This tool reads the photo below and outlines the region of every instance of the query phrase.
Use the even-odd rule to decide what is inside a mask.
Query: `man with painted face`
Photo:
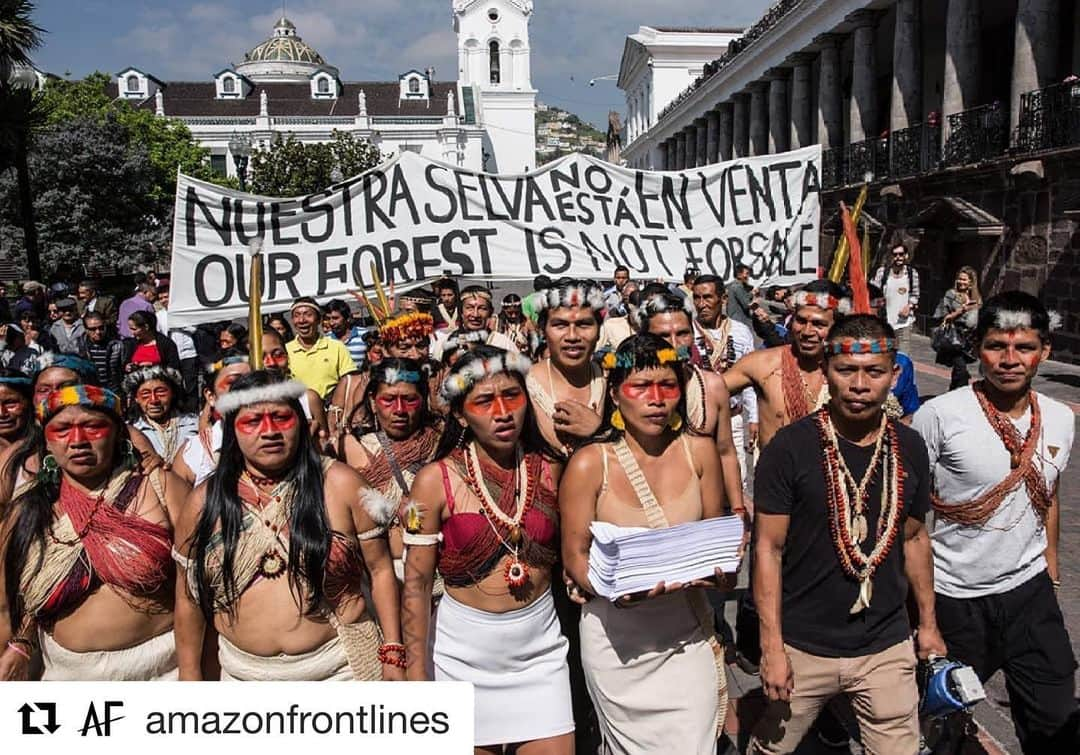
[[[751,385],[757,394],[760,427],[759,442],[764,448],[780,428],[805,416],[824,404],[828,397],[823,370],[823,352],[825,336],[838,319],[850,310],[850,302],[836,284],[826,280],[818,280],[809,284],[795,296],[795,313],[792,320],[792,337],[790,345],[780,346],[753,352],[739,360],[722,375],[730,393],[737,393]]]
[[[730,407],[730,395],[720,375],[687,362],[686,409],[689,432],[714,438],[720,455],[726,497],[735,513],[744,511],[741,471],[733,440]],[[692,316],[679,296],[668,293],[657,293],[646,298],[639,311],[638,317],[642,334],[651,334],[665,339],[674,347],[690,352],[694,345],[694,332]]]
[[[294,376],[321,397],[326,396],[345,374],[358,370],[346,346],[342,342],[326,338],[321,331],[322,309],[313,297],[302,296],[296,299],[291,308],[295,338],[286,345],[290,366]]]
[[[938,619],[952,658],[970,665],[984,682],[999,670],[1004,672],[1011,714],[1024,753],[1080,753],[1074,673],[1077,666],[1056,594],[1062,580],[1058,557],[1060,522],[1059,482],[1068,462],[1074,438],[1075,418],[1069,407],[1032,389],[1032,380],[1050,353],[1051,316],[1042,304],[1030,294],[1010,290],[988,299],[980,310],[974,337],[983,379],[928,401],[915,415],[912,424],[926,442],[935,484],[932,501],[936,516],[932,537]]]
[[[593,363],[593,356],[599,339],[604,302],[599,287],[588,281],[570,281],[534,295],[535,301],[540,308],[538,326],[547,345],[547,357],[533,366],[529,373],[526,383],[530,398],[536,408],[538,425],[546,441],[567,455],[593,435],[600,425],[606,386],[603,371]]]
[[[824,407],[778,431],[763,451],[755,474],[755,562],[752,579],[760,619],[761,681],[769,705],[755,728],[749,753],[789,753],[795,750],[817,716],[835,694],[850,698],[867,753],[915,753],[919,748],[918,693],[915,677],[916,658],[947,654],[935,618],[934,571],[924,519],[930,507],[931,474],[925,447],[915,432],[885,414],[883,404],[896,377],[895,334],[887,323],[872,315],[855,315],[832,327],[825,343],[825,373],[831,399]],[[909,592],[916,607],[918,622],[914,646],[907,605]]]

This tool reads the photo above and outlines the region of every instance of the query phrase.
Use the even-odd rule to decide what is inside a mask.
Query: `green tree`
[[[0,174],[14,166],[18,191],[14,203],[19,209],[18,225],[21,229],[29,273],[34,278],[40,278],[40,263],[32,198],[31,174],[29,166],[29,156],[35,128],[41,123],[45,112],[31,87],[19,84],[14,77],[16,66],[27,66],[31,63],[30,52],[40,46],[43,30],[31,21],[35,5],[29,0],[0,0]]]
[[[251,191],[265,196],[286,197],[306,195],[321,191],[333,183],[332,177],[335,166],[339,169],[343,178],[354,176],[378,165],[385,158],[375,146],[350,134],[335,130],[329,143],[302,143],[291,134],[283,140],[278,134],[268,148],[254,151],[251,157],[249,185]]]
[[[29,158],[29,168],[34,177],[33,211],[36,218],[42,260],[49,269],[77,260],[87,266],[111,267],[121,260],[133,264],[155,261],[170,237],[170,217],[160,215],[160,205],[151,197],[156,171],[145,145],[134,141],[130,131],[113,116],[100,120],[79,117],[40,130]],[[0,235],[17,242],[21,235],[10,198],[17,188],[9,173],[0,177]]]

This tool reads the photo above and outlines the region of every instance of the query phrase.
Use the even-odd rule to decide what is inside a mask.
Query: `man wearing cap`
[[[22,288],[23,296],[16,304],[14,310],[14,316],[16,320],[22,319],[21,315],[25,312],[33,313],[33,320],[41,320],[45,318],[46,302],[45,287],[41,282],[31,280],[23,283]]]
[[[341,341],[331,340],[322,335],[321,329],[322,309],[313,297],[296,298],[290,310],[295,338],[286,345],[292,375],[324,398],[343,376],[358,369],[347,348]]]
[[[82,351],[83,342],[86,332],[82,321],[78,318],[75,300],[69,297],[65,297],[56,301],[57,308],[60,313],[60,319],[53,323],[50,329],[50,333],[57,345],[57,350],[63,353],[68,353],[84,355]]]

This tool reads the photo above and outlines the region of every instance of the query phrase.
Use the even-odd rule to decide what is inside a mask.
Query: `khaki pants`
[[[849,698],[859,723],[862,746],[868,755],[913,755],[919,751],[919,733],[917,712],[918,695],[915,677],[916,659],[910,638],[876,654],[851,658],[831,658],[812,655],[786,645],[794,676],[794,689],[790,702],[770,702],[763,717],[755,728],[749,753],[789,753],[795,750],[821,711],[832,697],[842,693]]]

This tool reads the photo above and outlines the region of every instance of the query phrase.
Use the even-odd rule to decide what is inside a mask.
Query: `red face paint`
[[[624,382],[620,387],[620,391],[625,398],[633,400],[658,401],[677,400],[681,394],[678,383],[673,381],[636,381],[634,382]]]
[[[136,397],[139,402],[148,402],[155,400],[164,403],[171,400],[172,394],[171,390],[165,386],[158,386],[151,388],[140,388]]]
[[[407,395],[395,394],[397,395],[381,395],[376,398],[376,404],[385,411],[399,414],[404,413],[411,413],[419,410],[422,405],[422,400],[420,396],[415,394]]]
[[[44,431],[47,440],[55,442],[66,442],[70,444],[98,441],[108,436],[112,429],[112,423],[106,420],[98,419],[91,419],[80,422],[58,422],[47,425]]]
[[[516,391],[508,395],[504,393],[496,394],[489,394],[465,401],[464,408],[468,411],[475,414],[494,416],[503,416],[516,411],[525,406],[527,399],[524,391]]]
[[[235,427],[237,432],[244,435],[263,435],[275,433],[283,433],[295,427],[298,422],[298,417],[292,409],[278,409],[280,410],[259,412],[255,411],[243,411],[239,413],[235,421]]]
[[[263,361],[263,366],[267,368],[274,368],[284,370],[288,364],[288,356],[285,350],[279,348],[272,351],[264,352]]]

